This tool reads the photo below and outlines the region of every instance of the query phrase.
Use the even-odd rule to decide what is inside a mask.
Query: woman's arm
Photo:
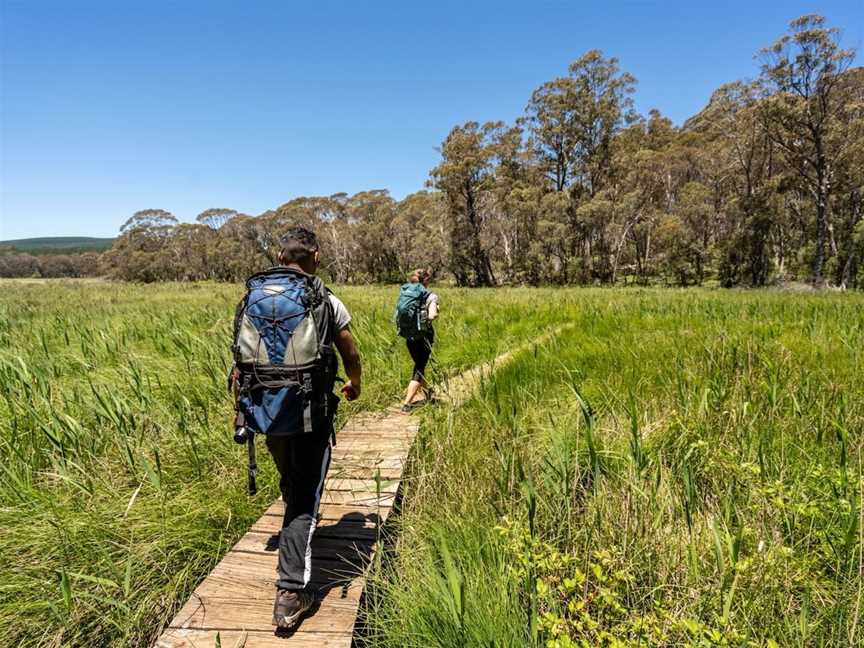
[[[429,303],[427,317],[430,322],[435,320],[439,314],[439,307],[438,300],[434,299]]]

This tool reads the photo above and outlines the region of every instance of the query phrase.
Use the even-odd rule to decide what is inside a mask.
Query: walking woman
[[[426,380],[425,374],[434,341],[434,329],[432,323],[439,315],[439,297],[427,289],[431,275],[430,270],[418,269],[411,274],[408,282],[401,287],[395,315],[398,333],[406,339],[407,348],[414,363],[413,373],[406,392],[406,396],[402,406],[402,412],[408,412],[413,408],[419,391],[423,389],[426,401],[431,401],[432,391]]]

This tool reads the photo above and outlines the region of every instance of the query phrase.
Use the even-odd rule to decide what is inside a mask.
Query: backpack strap
[[[305,398],[305,403],[303,411],[303,421],[304,433],[311,433],[313,430],[311,409],[313,392],[312,377],[308,372],[303,375],[303,390]]]
[[[235,309],[235,313],[233,323],[233,338],[232,351],[235,361],[235,365],[236,367],[237,356],[239,349],[237,342],[242,320],[246,309],[249,295],[248,288],[247,291],[237,305]]]

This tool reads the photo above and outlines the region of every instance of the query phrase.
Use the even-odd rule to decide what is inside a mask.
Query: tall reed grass
[[[864,646],[862,599],[862,434],[864,427],[864,300],[860,295],[638,290],[560,291],[571,327],[537,352],[526,352],[489,379],[480,393],[457,411],[440,408],[426,413],[415,451],[395,548],[373,575],[366,615],[370,645],[391,647],[468,646]]]

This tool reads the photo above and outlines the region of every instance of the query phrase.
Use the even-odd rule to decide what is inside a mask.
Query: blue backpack
[[[251,432],[272,435],[291,435],[307,433],[332,434],[333,420],[339,400],[333,391],[338,365],[333,346],[333,314],[328,292],[320,278],[293,269],[277,267],[251,276],[246,283],[247,291],[235,314],[233,351],[236,371],[238,427],[248,428]]]

